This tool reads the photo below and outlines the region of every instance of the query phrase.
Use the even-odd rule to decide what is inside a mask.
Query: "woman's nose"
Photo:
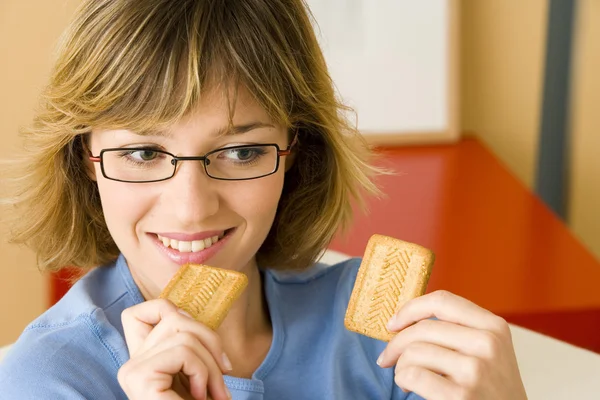
[[[193,161],[187,160],[178,162],[176,173],[170,180],[169,190],[170,192],[169,200],[171,203],[176,217],[183,223],[196,223],[216,214],[219,209],[219,194],[216,187],[216,181],[207,175],[202,161]]]

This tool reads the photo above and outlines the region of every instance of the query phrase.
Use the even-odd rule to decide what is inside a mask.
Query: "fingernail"
[[[232,365],[229,359],[225,353],[223,353],[222,357],[223,363],[227,371],[231,371],[232,369]]]
[[[232,396],[228,388],[227,387],[226,385],[225,388],[225,389],[228,399],[232,399]]]
[[[381,364],[383,361],[383,352],[379,357],[376,362],[378,366],[381,366]]]
[[[396,314],[394,314],[390,319],[387,324],[387,326],[388,330],[392,329],[393,326],[396,320]]]

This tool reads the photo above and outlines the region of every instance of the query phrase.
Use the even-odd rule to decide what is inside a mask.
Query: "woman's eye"
[[[224,156],[229,159],[235,161],[249,161],[255,158],[260,154],[257,148],[239,148],[235,149],[227,150],[223,152]]]
[[[231,150],[229,155],[234,156],[231,158],[235,158],[241,161],[245,161],[250,159],[255,155],[255,151],[252,149],[247,148],[243,148],[241,149]]]
[[[133,151],[130,153],[132,158],[133,158],[140,161],[151,161],[155,159],[159,154],[158,152],[150,150],[140,150],[138,151]]]

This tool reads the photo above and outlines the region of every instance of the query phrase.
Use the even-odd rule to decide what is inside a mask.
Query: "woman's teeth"
[[[165,247],[169,247],[173,249],[177,250],[181,252],[197,252],[205,249],[210,247],[217,242],[223,237],[223,233],[222,235],[214,236],[202,240],[186,241],[180,241],[157,235],[158,239],[162,242]]]

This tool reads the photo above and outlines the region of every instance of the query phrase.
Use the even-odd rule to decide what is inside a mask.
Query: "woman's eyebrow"
[[[274,128],[274,125],[266,123],[260,122],[254,122],[240,125],[234,125],[221,128],[215,131],[214,134],[216,137],[227,135],[233,135],[242,134],[256,129],[265,128]]]
[[[226,126],[216,130],[211,134],[216,137],[233,135],[242,134],[256,129],[265,128],[274,128],[276,127],[272,124],[257,121],[245,124],[237,125]],[[141,134],[144,136],[154,136],[161,137],[170,136],[170,132],[167,130],[165,131],[161,130],[157,130],[146,134]],[[134,132],[135,133],[139,135],[139,133]]]

